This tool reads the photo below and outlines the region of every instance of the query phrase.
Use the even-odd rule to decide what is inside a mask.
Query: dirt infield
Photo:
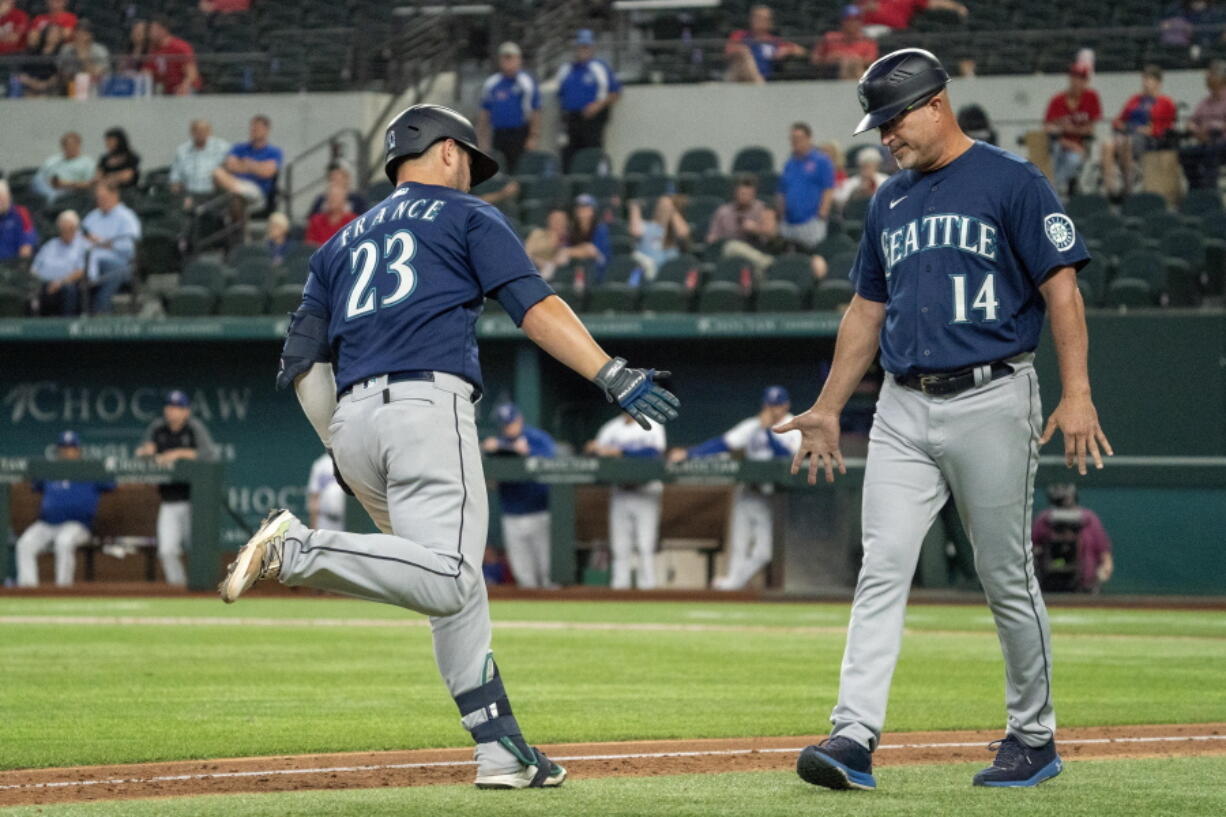
[[[413,786],[467,783],[473,778],[472,748],[268,757],[8,771],[0,773],[0,806],[208,794]],[[798,749],[816,740],[808,737],[652,741],[555,745],[543,747],[548,754],[566,765],[574,779],[792,769]],[[1119,757],[1163,757],[1226,754],[1226,724],[1128,726],[1066,729],[1060,735],[1061,751],[1066,760],[1099,759]],[[875,760],[881,766],[928,763],[987,762],[992,758],[985,745],[1001,735],[994,732],[929,732],[885,734]]]

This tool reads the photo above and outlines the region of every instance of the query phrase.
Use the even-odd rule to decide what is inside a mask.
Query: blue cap
[[[773,406],[777,406],[790,403],[790,396],[786,388],[776,385],[765,388],[762,399],[763,404]]]
[[[184,391],[175,389],[166,394],[164,402],[165,405],[172,405],[182,407],[190,407],[190,401],[187,395]]]
[[[75,431],[69,430],[65,430],[58,435],[57,442],[57,447],[80,447],[80,440],[79,436]]]
[[[497,407],[495,411],[495,416],[498,423],[503,426],[509,425],[520,419],[522,415],[518,408],[513,403],[506,403]]]
[[[576,32],[575,40],[574,41],[575,45],[595,45],[595,38],[591,29],[581,29]]]
[[[589,206],[594,207],[598,204],[596,200],[591,194],[584,193],[575,197],[574,202],[574,206]]]
[[[845,19],[854,16],[861,16],[862,12],[859,6],[853,4],[849,4],[843,7],[841,17]]]

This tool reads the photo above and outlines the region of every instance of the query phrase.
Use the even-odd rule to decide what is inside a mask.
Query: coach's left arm
[[[1039,442],[1041,446],[1051,439],[1058,428],[1063,433],[1066,465],[1072,467],[1075,460],[1080,475],[1086,475],[1086,456],[1088,451],[1098,469],[1103,467],[1101,451],[1113,456],[1109,441],[1101,428],[1092,398],[1088,370],[1088,332],[1085,319],[1084,303],[1077,285],[1076,272],[1072,266],[1064,266],[1052,273],[1039,287],[1049,313],[1060,373],[1062,388],[1061,400],[1050,416]]]

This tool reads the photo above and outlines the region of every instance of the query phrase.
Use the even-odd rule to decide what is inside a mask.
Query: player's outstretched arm
[[[534,304],[524,315],[521,327],[527,336],[542,349],[557,360],[597,385],[611,402],[615,402],[645,428],[649,427],[648,420],[663,423],[676,418],[679,402],[673,394],[653,381],[658,377],[666,377],[669,373],[648,369],[628,368],[624,359],[611,357],[595,342],[586,328],[564,301],[553,294]]]
[[[1063,433],[1066,464],[1070,467],[1076,466],[1081,476],[1086,474],[1086,456],[1088,451],[1097,469],[1103,468],[1102,452],[1113,456],[1113,450],[1099,423],[1097,412],[1092,400],[1088,370],[1088,332],[1085,320],[1084,303],[1077,285],[1075,271],[1072,266],[1061,268],[1047,278],[1040,288],[1048,309],[1061,378],[1062,393],[1060,402],[1050,416],[1039,442],[1041,446],[1051,439],[1058,428]]]
[[[801,443],[793,458],[791,473],[796,475],[808,460],[808,484],[816,484],[819,464],[824,468],[827,482],[834,482],[834,467],[843,475],[846,471],[840,448],[840,417],[842,410],[876,356],[881,328],[885,318],[885,304],[855,295],[840,324],[831,371],[819,397],[809,410],[773,428],[776,434],[798,429],[801,433]]]

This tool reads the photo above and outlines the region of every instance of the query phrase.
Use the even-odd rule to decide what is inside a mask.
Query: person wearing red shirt
[[[305,235],[305,241],[312,244],[323,244],[345,225],[357,217],[349,205],[347,188],[333,183],[327,190],[323,209],[310,217]]]
[[[863,33],[862,12],[855,4],[844,6],[839,30],[827,32],[815,45],[811,54],[811,62],[823,68],[826,75],[841,79],[857,79],[869,65],[877,59],[878,47],[877,42]]]
[[[148,38],[150,49],[143,64],[143,69],[152,73],[155,85],[161,86],[163,94],[186,95],[200,89],[202,83],[197,67],[194,50],[190,44],[172,34],[169,22],[164,18],[155,18],[148,26]]]
[[[1077,192],[1077,179],[1088,153],[1087,138],[1092,136],[1095,123],[1101,119],[1101,104],[1097,93],[1089,87],[1089,70],[1083,65],[1073,65],[1069,72],[1069,87],[1053,96],[1048,105],[1043,125],[1050,137],[1054,180],[1057,191],[1070,196]]]
[[[748,82],[763,85],[773,74],[775,63],[787,57],[803,55],[804,49],[794,43],[788,42],[774,34],[773,11],[769,6],[755,5],[750,9],[749,28],[732,32],[725,47],[725,56],[728,62],[727,80],[733,82]]]
[[[28,14],[15,6],[15,0],[0,0],[0,55],[20,53],[25,51],[27,29],[29,25],[29,18]]]
[[[35,48],[40,34],[49,25],[55,25],[63,30],[64,39],[70,38],[77,24],[77,17],[74,13],[67,11],[67,0],[47,0],[47,12],[36,16],[31,23],[27,31],[27,43],[31,49]]]
[[[1130,194],[1134,178],[1134,168],[1144,151],[1154,149],[1174,123],[1177,115],[1176,107],[1171,98],[1160,94],[1162,82],[1162,69],[1156,65],[1147,65],[1142,72],[1142,92],[1132,96],[1112,123],[1114,134],[1103,146],[1102,159],[1104,182],[1109,195],[1124,196]]]
[[[859,0],[858,4],[863,14],[863,22],[869,36],[878,37],[890,31],[909,29],[913,17],[919,12],[926,10],[940,10],[953,12],[965,19],[969,12],[963,4],[954,0]]]

